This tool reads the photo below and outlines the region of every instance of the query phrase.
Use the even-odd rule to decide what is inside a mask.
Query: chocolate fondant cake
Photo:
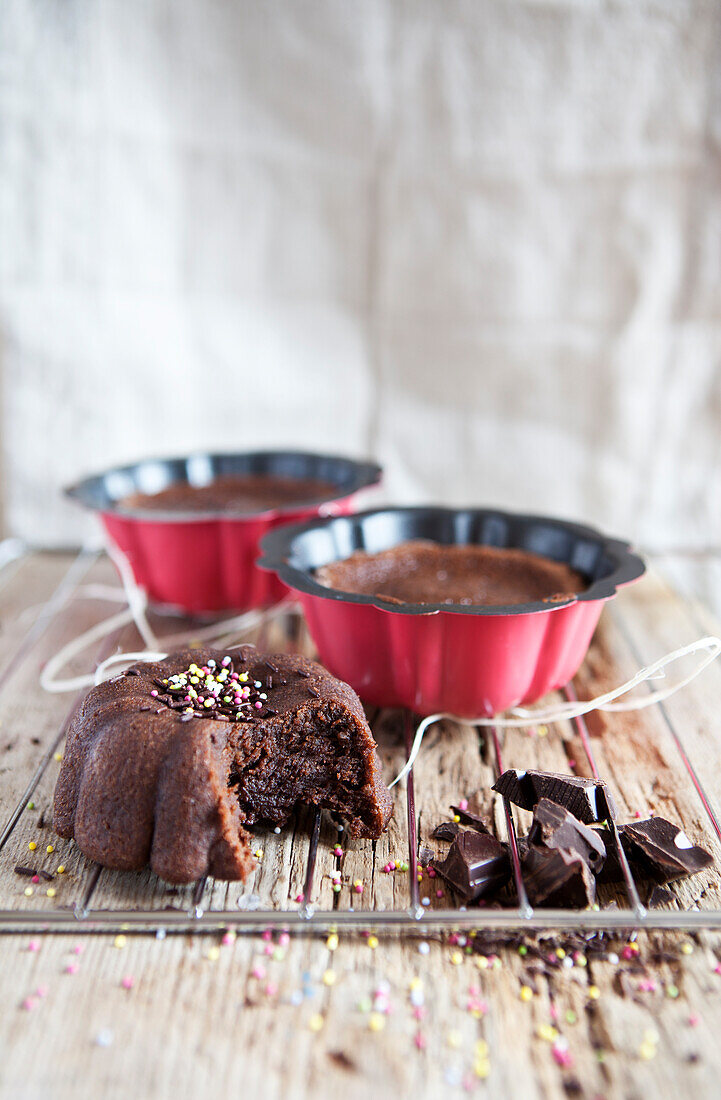
[[[315,575],[318,583],[344,592],[376,596],[393,602],[419,604],[427,603],[496,606],[516,605],[537,601],[563,599],[583,591],[587,586],[582,576],[567,565],[519,548],[501,548],[483,545],[445,545],[423,540],[411,540],[377,553],[357,551],[345,559],[327,564],[317,570]]]
[[[245,826],[261,819],[282,825],[300,803],[331,809],[349,819],[351,835],[377,839],[388,822],[393,804],[383,782],[375,744],[357,694],[317,664],[297,655],[262,655],[249,645],[227,651],[187,650],[155,663],[141,663],[90,691],[70,723],[63,763],[55,792],[54,827],[61,836],[74,838],[85,855],[103,865],[120,869],[139,869],[147,864],[169,883],[185,883],[207,874],[224,879],[244,879],[253,864]]]
[[[233,475],[221,475],[207,485],[192,485],[186,482],[179,482],[153,494],[137,493],[127,496],[119,502],[121,507],[153,511],[254,513],[295,504],[306,504],[339,496],[338,486],[321,480],[289,478],[272,475]]]

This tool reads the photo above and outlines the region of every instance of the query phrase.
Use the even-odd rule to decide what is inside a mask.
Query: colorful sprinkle
[[[568,1047],[567,1041],[561,1036],[552,1045],[552,1055],[556,1063],[563,1068],[569,1068],[573,1063],[573,1059]]]

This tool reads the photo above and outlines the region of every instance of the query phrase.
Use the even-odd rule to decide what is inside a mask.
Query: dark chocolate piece
[[[566,808],[543,797],[534,808],[534,818],[527,839],[530,844],[551,849],[564,849],[581,857],[596,875],[602,869],[606,856],[606,849],[597,832],[582,823]]]
[[[477,900],[487,893],[495,893],[510,879],[511,867],[506,848],[494,836],[469,830],[461,832],[455,838],[444,861],[433,863],[434,868],[449,884],[454,890],[467,900]]]
[[[471,827],[478,831],[493,834],[489,820],[469,810],[464,810],[452,804],[451,808],[454,814],[459,817],[461,823]]]
[[[542,798],[546,798],[566,808],[586,825],[616,817],[616,808],[604,782],[570,775],[512,769],[502,774],[492,788],[523,809],[532,810]]]
[[[433,831],[431,835],[433,839],[435,839],[452,842],[461,830],[457,823],[450,821],[439,824]]]
[[[530,845],[523,861],[523,880],[530,903],[535,906],[547,906],[561,908],[585,908],[595,901],[595,879],[584,859],[575,853],[561,848],[539,848]]]
[[[713,858],[708,852],[692,843],[681,828],[659,816],[647,820],[625,824],[622,829],[622,842],[629,858],[647,878],[661,884],[704,870],[713,864]]]

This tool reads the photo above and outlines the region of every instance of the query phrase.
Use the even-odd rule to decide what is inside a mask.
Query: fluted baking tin
[[[255,567],[260,538],[279,525],[320,516],[341,515],[353,511],[354,494],[379,482],[381,471],[378,465],[335,456],[289,451],[266,451],[230,454],[197,454],[187,457],[147,460],[92,476],[65,490],[69,497],[98,512],[110,538],[127,556],[138,584],[142,586],[153,604],[168,606],[190,613],[205,614],[270,606],[288,593],[279,577]],[[156,493],[177,482],[205,486],[218,476],[257,474],[331,482],[338,492],[320,502],[290,505],[252,513],[221,511],[172,512],[126,507],[122,501],[135,493]]]
[[[271,570],[296,593],[323,663],[337,676],[351,684],[365,701],[384,706],[405,706],[422,715],[445,711],[464,717],[490,717],[514,705],[530,703],[569,682],[584,659],[604,603],[615,595],[618,588],[641,577],[646,567],[625,541],[609,538],[592,528],[547,517],[515,514],[483,508],[393,507],[322,519],[275,530],[262,538],[260,568]],[[563,600],[499,607],[428,604],[398,604],[376,596],[346,593],[320,585],[313,576],[318,567],[347,557],[357,549],[376,553],[411,539],[426,539],[446,544],[485,544],[501,547],[519,547],[568,564],[589,580],[587,590]]]

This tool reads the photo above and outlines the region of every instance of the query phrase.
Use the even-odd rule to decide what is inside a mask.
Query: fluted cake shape
[[[136,664],[121,675],[91,690],[69,724],[65,754],[55,792],[54,827],[62,837],[73,838],[86,856],[107,867],[130,870],[148,865],[166,881],[181,884],[209,875],[228,880],[245,879],[254,864],[246,826],[260,820],[282,825],[298,805],[309,804],[333,810],[348,819],[351,835],[378,838],[391,816],[391,798],[382,778],[376,747],[357,694],[319,665],[295,654],[259,654],[252,645],[226,650],[185,650],[158,662]],[[199,671],[193,684],[191,666]]]

